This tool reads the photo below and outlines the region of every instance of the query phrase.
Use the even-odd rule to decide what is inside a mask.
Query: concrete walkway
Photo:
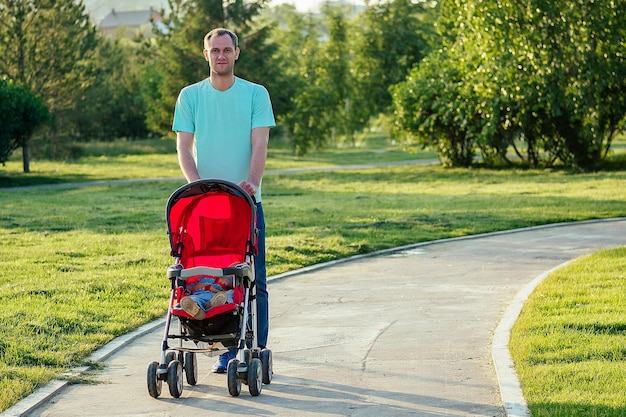
[[[358,417],[511,416],[524,415],[527,410],[506,348],[508,332],[525,298],[549,271],[572,259],[599,249],[626,245],[626,218],[553,225],[418,244],[272,277],[270,287],[271,319],[270,344],[273,352],[275,377],[270,385],[265,385],[260,397],[250,397],[245,386],[240,397],[229,397],[225,376],[209,373],[213,358],[199,357],[199,383],[194,387],[186,385],[181,399],[170,398],[166,384],[158,401],[148,395],[146,381],[147,363],[159,359],[162,321],[153,323],[126,337],[115,341],[94,355],[93,360],[104,360],[105,368],[94,375],[99,384],[66,386],[56,381],[5,412],[1,416],[216,416],[351,416]]]

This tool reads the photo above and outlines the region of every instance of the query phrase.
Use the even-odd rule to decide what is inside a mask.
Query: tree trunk
[[[29,154],[28,141],[25,141],[22,147],[23,170],[24,173],[30,173],[30,161]]]

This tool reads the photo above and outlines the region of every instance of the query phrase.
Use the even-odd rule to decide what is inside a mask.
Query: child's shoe
[[[200,320],[204,319],[205,312],[192,298],[188,297],[183,297],[180,302],[181,308],[195,319]]]
[[[207,310],[213,307],[225,304],[227,301],[227,296],[226,292],[221,291],[223,292],[219,292],[215,293],[211,300],[205,304],[205,309]]]

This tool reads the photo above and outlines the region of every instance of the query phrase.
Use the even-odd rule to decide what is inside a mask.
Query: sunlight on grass
[[[31,161],[31,172],[24,175],[21,159],[15,154],[4,166],[0,166],[0,187],[105,180],[112,180],[138,178],[150,178],[183,177],[178,165],[174,140],[152,139],[151,140],[117,141],[106,143],[87,143],[81,145],[83,156],[75,162],[37,160]],[[399,146],[388,144],[384,138],[375,137],[356,148],[348,147],[339,149],[333,147],[311,153],[302,157],[296,157],[289,145],[278,141],[270,143],[266,170],[303,168],[400,161],[437,158],[435,153],[423,152],[419,154],[412,154],[402,150]]]
[[[626,384],[626,247],[600,251],[587,257],[581,258],[553,273],[540,284],[526,303],[521,314],[512,331],[510,349],[530,408],[533,416],[623,416],[626,412],[626,399],[623,389]]]

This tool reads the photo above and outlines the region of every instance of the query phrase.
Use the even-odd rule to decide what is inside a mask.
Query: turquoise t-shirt
[[[252,151],[251,142],[251,129],[258,127],[275,127],[275,121],[269,94],[264,86],[236,77],[232,87],[225,91],[216,90],[207,79],[183,88],[180,93],[176,104],[172,130],[194,133],[194,156],[200,177],[226,180],[236,184],[248,178]],[[261,184],[255,196],[257,202],[261,202]]]

